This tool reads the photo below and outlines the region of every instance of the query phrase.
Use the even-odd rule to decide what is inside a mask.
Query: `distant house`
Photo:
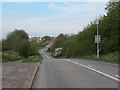
[[[42,44],[44,45],[48,45],[53,44],[53,41],[47,41]]]
[[[42,41],[43,37],[33,37],[28,40],[32,42],[34,41],[39,42],[41,42]]]

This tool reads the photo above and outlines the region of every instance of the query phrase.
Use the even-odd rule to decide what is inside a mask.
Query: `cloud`
[[[56,15],[47,17],[37,17],[21,18],[3,19],[3,37],[5,37],[8,33],[9,32],[14,30],[15,29],[23,29],[31,35],[29,36],[41,36],[48,35],[55,36],[59,34],[60,33],[69,33],[67,34],[75,33],[75,34],[82,30],[85,25],[86,27],[89,23],[102,14],[106,13],[104,11],[104,9],[105,3],[86,3],[82,4],[76,3],[64,3],[64,5],[59,5],[55,3],[52,3],[47,6],[52,10],[54,10],[60,12]]]
[[[93,2],[89,3],[85,3],[81,4],[77,3],[64,3],[64,6],[61,6],[53,3],[49,4],[49,6],[48,7],[52,9],[60,12],[64,14],[65,15],[69,16],[70,15],[74,15],[77,14],[75,15],[79,14],[77,15],[84,14],[96,14],[94,15],[99,14],[97,16],[101,14],[104,14],[105,3],[101,2],[98,3],[97,1],[97,3]]]

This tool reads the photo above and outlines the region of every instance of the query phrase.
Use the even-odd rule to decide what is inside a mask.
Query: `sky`
[[[85,2],[2,2],[2,38],[5,38],[9,33],[10,32],[15,30],[16,29],[22,29],[26,31],[29,35],[29,37],[39,37],[47,35],[52,36],[56,36],[60,34],[60,33],[69,34],[76,34],[80,31],[82,31],[84,27],[88,25],[89,23],[97,18],[99,18],[100,15],[104,15],[106,12],[104,8],[106,7],[106,2],[90,2],[89,0]]]

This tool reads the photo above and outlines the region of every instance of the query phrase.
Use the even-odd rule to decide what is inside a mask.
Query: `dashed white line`
[[[105,76],[109,78],[113,79],[117,81],[120,81],[119,79],[105,73],[95,69],[85,65],[78,63],[73,61],[67,60],[68,61],[81,66],[91,70]]]

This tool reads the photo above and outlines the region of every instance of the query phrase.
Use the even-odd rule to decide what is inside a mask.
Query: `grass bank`
[[[26,58],[22,59],[22,62],[39,62],[43,60],[42,56],[40,55],[36,55],[32,56],[28,57],[30,58]]]
[[[0,59],[2,62],[14,61],[23,59],[23,57],[18,56],[6,55],[2,55],[2,59]]]
[[[116,64],[120,64],[120,61],[118,59],[118,52],[114,52],[112,53],[107,54],[103,55],[102,56],[101,54],[99,59],[95,57],[97,56],[95,55],[86,56],[88,55],[85,56],[75,57],[70,57],[67,59],[81,59],[88,60],[99,61],[112,63]],[[59,57],[55,57],[53,58],[60,59],[65,59],[67,57],[63,57],[61,56]]]
[[[101,55],[99,59],[95,56],[97,55],[85,56],[77,57],[80,59],[84,59],[97,61],[110,62],[108,63],[120,64],[120,62],[118,60],[118,53],[116,52],[112,52],[114,53],[110,53],[105,55]]]
[[[7,53],[9,51],[7,51],[2,54],[0,54],[0,62],[6,62],[13,61],[22,60],[22,62],[39,62],[43,59],[41,55],[40,55],[38,51],[46,46],[39,46],[38,48],[37,46],[36,55],[30,56],[27,58],[26,58],[19,56],[13,55],[16,53],[12,53],[12,56],[10,51],[10,53]],[[6,52],[7,54],[5,54]]]
[[[0,57],[0,61],[5,62],[13,61],[22,60],[22,62],[39,62],[43,60],[42,56],[40,55],[36,55],[28,57],[30,58],[25,58],[18,56],[4,55],[3,54],[1,59]]]

